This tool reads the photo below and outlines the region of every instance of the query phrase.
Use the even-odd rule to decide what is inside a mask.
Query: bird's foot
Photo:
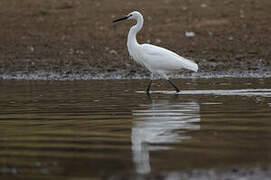
[[[150,94],[150,90],[147,89],[146,92],[146,94]]]

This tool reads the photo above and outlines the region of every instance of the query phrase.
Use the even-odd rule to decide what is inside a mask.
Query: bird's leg
[[[151,74],[150,79],[150,81],[148,85],[147,90],[146,91],[148,95],[152,84],[153,76],[153,74]]]
[[[152,79],[151,79],[148,85],[147,90],[146,91],[148,95],[151,87],[152,81]]]
[[[168,79],[168,81],[175,89],[177,93],[180,92],[179,88],[171,81]]]

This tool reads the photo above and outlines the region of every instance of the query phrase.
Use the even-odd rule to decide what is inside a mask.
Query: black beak
[[[121,18],[120,18],[113,21],[113,23],[124,20],[128,19],[130,16],[126,16]]]

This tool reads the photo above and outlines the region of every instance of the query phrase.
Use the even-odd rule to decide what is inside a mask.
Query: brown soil
[[[137,36],[140,43],[147,42],[170,49],[185,57],[192,59],[199,63],[200,72],[214,71],[218,72],[227,71],[232,69],[241,70],[260,70],[269,71],[271,66],[270,60],[271,52],[271,16],[270,12],[271,0],[263,0],[259,1],[253,0],[181,0],[177,1],[171,0],[154,0],[144,1],[132,0],[128,1],[114,0],[16,0],[0,0],[0,21],[1,25],[0,32],[0,74],[9,74],[21,72],[26,73],[34,73],[38,71],[53,72],[63,74],[94,74],[100,72],[114,72],[120,69],[126,69],[127,75],[136,73],[147,73],[144,69],[135,63],[129,58],[126,46],[126,40],[129,29],[133,22],[123,22],[116,24],[112,24],[112,20],[125,15],[134,10],[140,11],[145,16],[145,22],[142,32]],[[185,31],[191,31],[195,33],[194,37],[185,37]]]

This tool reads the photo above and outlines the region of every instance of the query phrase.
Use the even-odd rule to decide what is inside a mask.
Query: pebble
[[[186,31],[185,34],[186,37],[194,37],[195,35],[195,33],[191,31],[189,32],[190,31]]]

